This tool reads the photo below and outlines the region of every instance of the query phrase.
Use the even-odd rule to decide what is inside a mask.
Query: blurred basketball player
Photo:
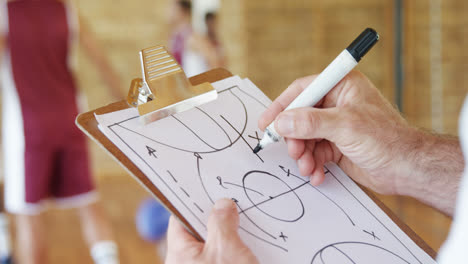
[[[182,0],[173,0],[171,3],[170,16],[169,20],[172,27],[172,32],[169,49],[175,58],[183,68],[188,77],[202,73],[210,69],[224,66],[224,55],[217,34],[217,18],[215,13],[208,13],[205,17],[205,21],[207,28],[207,34],[203,35],[194,33],[191,24],[191,20],[192,6],[190,1]]]
[[[218,35],[218,16],[216,12],[208,12],[205,16],[205,21],[207,29],[207,36],[208,40],[212,45],[214,48],[215,57],[215,61],[213,63],[215,68],[216,67],[222,67],[226,65],[226,60],[223,47]]]
[[[115,94],[119,93],[118,80],[99,51],[85,25],[78,22],[77,15],[69,1],[51,0],[0,0],[0,56],[3,62],[1,81],[3,89],[3,139],[5,178],[5,205],[8,212],[16,215],[18,260],[20,264],[39,263],[46,263],[46,243],[47,231],[41,220],[40,214],[46,209],[47,201],[52,200],[61,208],[74,208],[78,209],[84,235],[91,249],[91,254],[95,263],[118,264],[117,247],[113,239],[110,227],[97,203],[97,198],[89,168],[86,140],[73,122],[78,113],[77,96],[78,92],[70,64],[73,44],[80,38],[82,45],[99,68],[101,74]]]
[[[169,50],[178,63],[184,68],[184,63],[183,58],[188,38],[192,35],[193,32],[191,24],[191,14],[192,6],[191,1],[183,0],[171,0],[170,7],[169,5],[168,19],[170,30]]]
[[[188,40],[183,57],[183,66],[187,76],[193,76],[202,73],[211,69],[224,66],[224,56],[222,47],[218,38],[217,29],[217,17],[215,13],[210,12],[205,15],[205,21],[207,29],[207,35],[195,34],[191,34]]]

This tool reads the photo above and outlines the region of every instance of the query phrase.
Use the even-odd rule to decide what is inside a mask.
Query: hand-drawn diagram
[[[340,242],[325,246],[316,253],[313,258],[311,264],[320,264],[339,263],[344,264],[367,263],[375,263],[376,260],[385,260],[395,264],[406,264],[411,263],[398,255],[382,247],[373,244],[362,242]],[[355,254],[358,252],[363,252],[367,252],[367,254]]]
[[[378,260],[383,263],[423,263],[417,255],[359,199],[336,174],[326,167],[327,180],[323,187],[313,187],[306,177],[299,176],[295,161],[285,158],[284,144],[278,144],[270,150],[253,155],[253,149],[262,135],[256,124],[259,114],[265,110],[268,99],[260,98],[244,86],[236,85],[221,90],[217,101],[164,119],[144,127],[140,126],[136,116],[106,125],[107,129],[118,139],[113,142],[122,149],[124,145],[142,165],[142,170],[147,171],[158,188],[174,199],[173,203],[201,233],[206,232],[206,221],[214,201],[222,197],[229,197],[237,203],[240,220],[240,234],[248,245],[260,247],[258,255],[261,260],[281,262],[293,256],[303,261],[293,263],[310,263],[314,247],[317,251],[313,255],[312,263],[375,263],[348,252],[353,249],[372,248],[376,253],[369,257],[382,256]],[[315,246],[296,254],[297,244],[306,240],[315,241]],[[303,229],[318,235],[313,239],[297,230]],[[341,232],[337,234],[324,236],[328,233]]]

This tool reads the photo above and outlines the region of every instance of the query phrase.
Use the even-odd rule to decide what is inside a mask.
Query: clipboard
[[[177,210],[172,204],[146,176],[102,133],[98,127],[98,123],[95,117],[95,113],[99,115],[130,108],[126,101],[124,100],[78,115],[76,119],[76,124],[84,133],[105,150],[141,184],[145,188],[156,198],[174,215],[178,218],[197,239],[202,240],[201,237],[189,223]],[[381,201],[370,191],[366,188],[358,184],[358,185],[399,227],[402,230],[422,249],[431,257],[435,258],[437,254],[433,249],[399,218]],[[228,70],[222,68],[218,68],[190,78],[189,80],[192,85],[197,85],[206,82],[212,83],[233,76]]]

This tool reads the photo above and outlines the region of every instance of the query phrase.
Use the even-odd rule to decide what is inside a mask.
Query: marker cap
[[[371,28],[366,28],[346,49],[354,58],[358,63],[364,55],[376,44],[379,39],[379,35],[378,34],[375,30]]]

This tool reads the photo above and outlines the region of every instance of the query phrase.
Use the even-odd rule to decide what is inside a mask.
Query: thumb
[[[279,114],[275,121],[275,130],[283,137],[299,139],[314,139],[323,138],[332,141],[334,141],[338,128],[342,126],[341,119],[337,108],[328,108],[324,109],[309,107],[292,109]]]
[[[203,254],[214,261],[209,263],[258,263],[254,255],[242,241],[238,233],[239,217],[237,210],[237,206],[231,199],[221,199],[215,203],[208,221],[208,232]]]
[[[237,233],[239,222],[239,218],[236,204],[230,199],[224,198],[216,202],[212,210],[210,217],[208,221],[208,227],[207,242],[215,241],[230,240],[234,237],[238,237]]]
[[[238,234],[239,217],[236,204],[231,200],[226,198],[217,201],[214,206],[208,221],[208,232],[206,242],[206,246],[209,251],[216,252],[223,252],[227,253],[230,249],[239,247],[243,244]]]

